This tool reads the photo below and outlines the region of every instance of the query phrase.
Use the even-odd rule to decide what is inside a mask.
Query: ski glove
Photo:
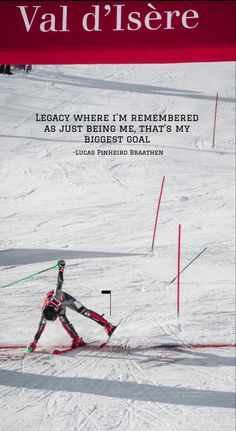
[[[33,352],[36,348],[37,347],[37,343],[35,340],[27,346],[27,350],[29,353]]]
[[[65,261],[63,260],[58,260],[57,265],[59,269],[66,267],[65,266]]]

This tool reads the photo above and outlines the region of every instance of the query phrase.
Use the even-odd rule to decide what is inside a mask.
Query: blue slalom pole
[[[207,247],[206,247],[198,253],[180,272],[180,274],[186,270],[195,260],[207,250]],[[177,276],[177,275],[171,280],[170,284],[171,284],[176,280]]]

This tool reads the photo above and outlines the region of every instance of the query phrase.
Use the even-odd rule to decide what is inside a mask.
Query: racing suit
[[[115,327],[111,324],[99,314],[93,311],[88,309],[76,299],[72,296],[62,290],[63,283],[64,279],[64,265],[59,268],[57,279],[57,284],[55,290],[47,293],[43,299],[41,310],[43,311],[50,303],[57,312],[56,318],[58,317],[63,327],[73,340],[76,345],[76,341],[81,340],[83,341],[78,335],[73,325],[68,319],[66,315],[66,307],[82,315],[95,321],[100,325],[103,326],[108,335],[112,333]],[[42,334],[46,326],[47,320],[42,313],[40,320],[38,328],[33,341],[30,346],[34,351],[38,341]]]

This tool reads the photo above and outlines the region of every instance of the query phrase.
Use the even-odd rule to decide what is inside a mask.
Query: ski
[[[59,355],[65,353],[67,353],[78,350],[85,347],[86,348],[87,346],[91,346],[93,344],[97,342],[90,342],[88,343],[84,343],[86,344],[77,347],[73,347],[72,349],[72,347],[56,349],[55,349],[50,352],[54,355]]]
[[[111,339],[114,333],[118,327],[122,322],[123,319],[121,319],[115,327],[112,333],[108,338],[106,342],[103,342],[100,346],[100,348],[103,348],[107,346]]]
[[[65,353],[71,352],[77,350],[82,347],[85,347],[85,345],[83,346],[79,346],[75,348],[58,349],[53,350],[51,353],[54,355],[59,355]]]
[[[111,339],[111,338],[118,327],[121,323],[123,319],[121,319],[116,326],[114,330],[110,336],[108,337],[107,341],[103,342],[102,344],[98,345],[96,341],[95,342],[85,343],[85,345],[82,345],[74,348],[70,347],[61,349],[54,349],[51,353],[54,355],[59,355],[64,353],[68,353],[76,350],[80,350],[81,348],[85,348],[88,346],[94,345],[96,347],[102,348],[106,347]]]

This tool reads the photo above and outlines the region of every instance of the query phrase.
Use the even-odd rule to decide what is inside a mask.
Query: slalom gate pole
[[[177,274],[177,315],[179,319],[180,305],[180,269],[180,265],[181,247],[181,226],[179,223],[178,230],[178,257]]]
[[[4,285],[0,286],[0,288],[4,288],[9,287],[16,284],[20,282],[31,278],[37,275],[45,272],[58,267],[58,264],[57,264],[53,266],[40,271],[23,278],[17,280],[6,285]]]
[[[184,272],[194,261],[204,253],[207,249],[207,247],[206,247],[198,253],[180,272],[180,274]],[[170,283],[171,284],[176,280],[177,276],[173,278]]]
[[[215,107],[214,120],[213,129],[213,133],[212,148],[214,148],[215,144],[215,140],[216,124],[217,113],[218,103],[218,93],[217,91],[215,102]]]
[[[153,237],[152,241],[152,245],[151,249],[153,252],[155,240],[156,235],[156,231],[158,218],[160,207],[161,201],[164,185],[165,180],[165,176],[163,176],[161,188],[159,196],[158,204],[157,206],[155,222],[154,227]]]

